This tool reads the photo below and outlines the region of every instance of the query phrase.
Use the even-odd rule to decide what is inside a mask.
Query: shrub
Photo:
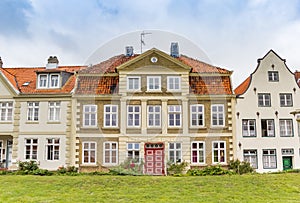
[[[194,176],[203,176],[212,175],[210,176],[219,175],[223,175],[230,174],[228,175],[234,174],[231,171],[224,169],[219,165],[215,166],[210,166],[206,167],[203,169],[192,169],[188,170],[187,175]]]
[[[188,164],[188,163],[184,161],[185,162],[179,163],[168,163],[167,172],[168,175],[182,175],[184,172]]]
[[[132,159],[128,159],[119,165],[115,167],[110,168],[109,170],[109,174],[114,175],[142,175],[143,173],[143,163],[142,161],[138,162],[138,160]]]
[[[24,162],[20,161],[18,163],[18,170],[23,172],[24,174],[28,174],[33,171],[38,169],[39,168],[36,162],[37,161],[30,160],[32,161],[22,161]]]
[[[61,166],[63,167],[59,167],[56,172],[58,173],[56,174],[63,174],[74,175],[78,173],[78,168],[74,167],[76,166],[71,166],[65,167]]]
[[[245,162],[245,161],[242,162],[238,160],[234,160],[236,161],[230,161],[229,166],[229,170],[232,170],[234,173],[242,175],[241,174],[251,173],[255,171],[254,170],[251,166],[249,162]]]

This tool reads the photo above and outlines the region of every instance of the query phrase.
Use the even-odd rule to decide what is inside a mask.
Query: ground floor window
[[[127,158],[131,160],[132,162],[139,163],[140,161],[140,144],[138,143],[127,143]]]
[[[258,167],[257,164],[257,150],[244,150],[244,161],[249,162],[250,164],[253,168],[257,168]]]
[[[60,143],[60,139],[58,138],[50,138],[52,139],[47,139],[47,160],[59,160],[59,153]]]
[[[83,163],[86,164],[95,164],[96,162],[96,142],[83,142]]]
[[[181,162],[182,158],[181,155],[181,143],[169,143],[169,153],[168,151],[169,158],[169,162],[173,163],[177,163]]]
[[[214,165],[216,163],[225,163],[226,161],[226,145],[225,141],[214,141],[212,144],[213,161]]]
[[[266,169],[273,169],[277,168],[276,155],[276,150],[274,149],[269,149],[267,150],[263,150],[263,168]]]
[[[3,143],[4,142],[0,141],[0,167],[3,159],[2,158],[3,149],[2,151],[3,147]]]
[[[104,164],[116,164],[118,163],[117,159],[118,161],[118,146],[117,142],[104,142]]]
[[[203,142],[192,142],[191,147],[191,155],[192,163],[195,164],[204,164],[205,162],[205,143]]]
[[[27,159],[36,160],[37,158],[38,143],[38,139],[25,139],[25,159]]]

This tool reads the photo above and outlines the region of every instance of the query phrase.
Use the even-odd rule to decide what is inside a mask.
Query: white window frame
[[[7,101],[3,102],[0,102],[0,122],[11,121],[12,121],[13,115],[13,102],[11,101]]]
[[[190,105],[190,126],[193,127],[204,127],[205,125],[205,112],[204,105],[200,104],[192,104],[194,105]],[[199,125],[199,120],[200,120],[199,117],[200,116],[202,116],[202,125],[200,123]],[[196,125],[193,124],[193,120],[197,121],[196,122]],[[196,111],[193,111],[194,107]],[[200,109],[202,110],[199,110]]]
[[[261,131],[262,137],[275,137],[275,124],[273,119],[261,119]],[[263,122],[266,122],[266,129],[263,129]],[[265,136],[264,134],[265,130],[267,135]]]
[[[181,89],[181,77],[179,76],[167,76],[167,91],[180,91]]]
[[[293,120],[291,119],[279,119],[279,125],[280,133],[280,137],[291,137],[295,136],[293,134]]]
[[[225,125],[225,109],[224,104],[212,104],[211,107],[211,126],[214,127],[224,127]],[[214,124],[214,120],[218,121],[216,122],[218,123]],[[218,111],[214,111],[214,106],[217,110]],[[220,106],[222,109],[223,110],[219,110]],[[221,122],[222,120],[222,124]]]
[[[116,142],[104,142],[103,145],[103,165],[117,165],[118,163],[118,143]],[[109,161],[107,163],[106,160],[106,153],[108,153],[109,157]],[[115,152],[115,163],[113,160],[113,152]],[[116,147],[114,150],[112,147],[114,144]],[[110,145],[109,146],[109,148],[106,148],[106,144]]]
[[[46,141],[47,139],[46,148],[46,160],[51,161],[56,161],[60,159],[60,139],[58,138],[47,138]]]
[[[59,88],[60,86],[60,74],[56,74],[52,73],[54,74],[49,74],[49,88]],[[56,85],[53,85],[52,82],[53,82],[52,77],[55,77],[53,76],[57,76],[57,80],[55,81]]]
[[[141,89],[141,77],[139,76],[128,76],[127,79],[127,90],[130,91],[140,91]],[[131,80],[135,81],[132,83],[132,87],[131,88],[130,80]],[[136,79],[137,79],[138,84],[135,83]],[[136,86],[137,84],[137,88]]]
[[[130,128],[137,128],[141,126],[141,106],[139,105],[128,105],[127,108],[127,127]]]
[[[39,120],[39,102],[27,102],[27,121],[38,122]]]
[[[110,105],[104,105],[104,122],[103,126],[109,128],[114,128],[118,127],[118,105],[114,105],[108,104]],[[114,107],[116,110],[117,111],[113,111]],[[107,108],[109,108],[109,111],[107,111]],[[107,119],[109,119],[108,121],[108,125],[107,123]],[[108,118],[106,117],[107,115],[108,117]],[[114,120],[115,122],[115,123],[113,122]]]
[[[215,164],[226,164],[226,142],[224,141],[213,141],[212,144],[212,163]],[[218,161],[215,161],[215,153],[217,153],[217,157]],[[225,146],[223,147],[219,146],[222,144]],[[214,144],[217,144],[217,147],[214,146]],[[222,162],[222,157],[224,157],[224,159]]]
[[[97,143],[95,142],[87,141],[82,143],[82,164],[90,164],[95,165],[97,162]],[[85,156],[86,156],[88,160],[86,163],[85,160]],[[94,161],[92,161],[92,157],[94,156]],[[92,148],[92,144],[93,146],[95,148]],[[86,147],[87,145],[87,149]]]
[[[293,105],[293,98],[291,93],[281,93],[279,94],[280,100],[280,107],[292,107]]]
[[[181,105],[168,105],[168,127],[173,127],[177,128],[182,126],[182,110]],[[173,121],[173,126],[171,123],[172,119]],[[177,121],[179,121],[179,125],[178,126]],[[179,114],[179,120],[177,117]],[[174,118],[171,118],[172,117]]]
[[[257,150],[255,149],[245,149],[244,151],[243,149],[243,154],[244,160],[245,162],[249,162],[252,168],[253,168],[257,169],[258,167]]]
[[[160,128],[161,126],[161,106],[159,105],[148,105],[147,110],[148,110],[147,115],[148,118],[147,119],[148,127],[151,128]],[[154,109],[152,110],[154,111],[150,111],[150,108]],[[159,111],[155,111],[157,110],[158,107],[159,109]]]
[[[276,149],[263,149],[262,152],[262,156],[263,168],[266,169],[276,169],[277,167],[277,160]],[[275,162],[274,160],[275,158]],[[265,152],[267,153],[264,153]]]
[[[132,162],[136,163],[140,163],[141,159],[140,147],[140,143],[127,143],[127,158],[131,160]],[[131,156],[130,154],[131,152]]]
[[[205,164],[206,162],[205,144],[205,142],[201,141],[193,141],[191,144],[191,164]],[[194,156],[193,152],[196,152],[195,157],[198,160],[194,161]],[[196,148],[193,147],[193,145],[196,145]],[[201,149],[200,145],[201,143],[202,147]],[[200,158],[204,159],[202,160],[202,162]],[[201,155],[202,152],[202,157]]]
[[[268,81],[271,82],[278,82],[279,80],[279,72],[277,71],[268,71]]]
[[[90,105],[83,105],[83,127],[97,127],[97,105],[93,105],[89,104]],[[96,111],[91,111],[94,109]],[[86,122],[87,120],[87,124]],[[94,120],[94,124],[93,122]]]
[[[39,142],[37,138],[25,138],[24,143],[25,141],[24,152],[24,158],[27,160],[37,160],[38,158],[38,144]],[[29,154],[25,153],[27,152],[27,147],[29,147]],[[27,140],[31,141],[28,144]],[[36,147],[36,150],[34,150],[34,147]],[[36,143],[33,142],[36,140]],[[27,155],[29,156],[27,159]]]
[[[175,164],[177,163],[181,163],[182,161],[182,143],[178,142],[170,142],[168,145],[168,161]],[[172,153],[173,155],[170,154]]]
[[[38,88],[48,88],[48,80],[49,74],[38,74]],[[41,77],[45,77],[45,80],[41,80]]]
[[[271,105],[271,94],[269,93],[258,93],[258,107],[270,107]]]
[[[256,137],[256,120],[254,119],[242,119],[242,136],[245,137]]]
[[[50,101],[52,102],[48,102],[48,120],[51,121],[60,121],[61,107],[61,102],[59,101]]]
[[[147,91],[157,92],[161,92],[161,76],[147,76]],[[158,80],[158,88],[156,88],[156,84],[155,86],[156,81],[154,80]],[[155,83],[153,84],[151,83],[150,85],[150,81],[152,80],[154,81],[151,81]]]

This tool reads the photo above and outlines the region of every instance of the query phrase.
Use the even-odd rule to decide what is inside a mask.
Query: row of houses
[[[95,171],[118,165],[129,159],[132,163],[142,163],[144,174],[166,175],[166,168],[168,163],[188,162],[189,167],[202,167],[219,164],[225,166],[232,160],[238,159],[247,161],[259,172],[277,171],[300,167],[300,145],[297,119],[298,115],[300,92],[298,84],[299,72],[292,73],[286,65],[284,60],[271,50],[263,58],[259,59],[257,67],[251,75],[233,91],[230,71],[180,54],[178,44],[172,42],[170,54],[154,48],[141,54],[134,54],[132,47],[126,47],[125,54],[117,55],[96,65],[84,66],[60,66],[57,57],[50,57],[45,67],[19,68],[4,67],[1,59],[0,66],[0,151],[1,168],[16,169],[18,161],[35,160],[41,168],[54,170],[62,166],[76,166],[82,171]]]

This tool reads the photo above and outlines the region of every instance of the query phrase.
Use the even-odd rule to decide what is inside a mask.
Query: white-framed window
[[[150,106],[149,104],[148,109],[148,127],[161,127],[161,106],[159,105],[152,105]]]
[[[127,158],[131,160],[132,162],[136,163],[140,163],[140,144],[138,143],[127,143]]]
[[[48,117],[49,121],[59,121],[60,119],[60,108],[61,110],[60,105],[62,103],[58,102],[50,102],[48,103],[49,107],[49,111],[48,114],[49,112]]]
[[[147,91],[161,91],[161,76],[147,76]]]
[[[279,75],[278,71],[268,71],[268,80],[271,82],[278,82],[279,80]]]
[[[118,125],[118,105],[104,105],[104,127],[117,127]]]
[[[25,139],[25,159],[30,160],[37,160],[38,143],[38,139],[37,139],[27,138],[29,139]]]
[[[224,141],[216,141],[212,142],[212,151],[213,155],[212,159],[213,164],[220,163],[226,163],[226,142]]]
[[[58,138],[51,138],[47,139],[47,147],[46,145],[47,153],[47,160],[59,160],[60,141],[60,139]]]
[[[38,121],[39,119],[39,102],[27,102],[28,111],[27,112],[27,121]]]
[[[48,86],[48,74],[39,74],[38,77],[38,88],[47,88]]]
[[[244,150],[243,153],[244,157],[244,161],[250,163],[251,167],[255,168],[256,170],[258,167],[257,162],[258,164],[257,157],[257,150],[247,149],[249,150]]]
[[[191,143],[191,163],[194,164],[205,164],[205,142],[196,141]]]
[[[118,143],[116,142],[105,142],[103,143],[104,147],[103,148],[104,152],[103,154],[104,156],[103,161],[104,159],[104,164],[116,165],[118,162]]]
[[[56,73],[49,73],[51,74],[47,73],[49,74],[39,74],[38,77],[38,88],[59,88],[60,86],[60,74]]]
[[[4,141],[0,140],[0,162],[2,162],[3,158],[2,160],[2,156],[3,150],[2,152],[3,146],[3,142]]]
[[[256,123],[255,119],[243,119],[242,122],[242,133],[243,137],[255,137],[256,135]]]
[[[263,168],[266,169],[275,169],[277,168],[276,153],[276,149],[267,149],[263,150]]]
[[[181,113],[182,115],[181,109],[181,105],[169,105],[168,108],[168,126],[171,127],[181,127]]]
[[[97,105],[83,105],[83,126],[86,127],[93,127],[97,126]]]
[[[261,107],[270,107],[271,105],[271,95],[268,93],[258,93],[258,106]]]
[[[194,104],[196,105],[190,105],[190,121],[191,127],[203,127],[205,125],[204,122],[204,105],[198,104]]]
[[[127,79],[127,90],[132,91],[137,91],[141,90],[141,80],[139,76],[128,76]]]
[[[127,108],[127,127],[140,127],[141,111],[140,111],[141,109],[139,105],[128,105]]]
[[[213,127],[224,126],[225,124],[224,117],[225,119],[224,105],[222,104],[215,104],[211,105],[211,124]]]
[[[82,163],[85,164],[96,164],[96,160],[98,159],[96,159],[97,153],[96,155],[97,150],[97,146],[96,142],[83,142],[82,145],[82,151],[83,149],[82,158]]]
[[[280,106],[283,107],[292,107],[293,105],[293,103],[292,94],[288,93],[281,93],[280,96]]]
[[[169,157],[169,162],[174,163],[178,163],[182,162],[182,150],[181,143],[176,143],[177,142],[173,143],[169,143],[169,149],[168,153]]]
[[[13,104],[13,103],[14,102],[0,102],[0,121],[12,121]]]
[[[49,87],[52,88],[58,88],[60,86],[59,83],[59,74],[50,74],[50,82]]]
[[[274,137],[275,135],[275,131],[274,120],[272,119],[262,119],[261,121],[262,137]]]
[[[167,90],[170,91],[180,91],[181,89],[181,77],[179,76],[167,76]]]
[[[281,119],[279,120],[280,132],[280,136],[285,137],[292,137],[293,135],[293,123],[292,119]]]

